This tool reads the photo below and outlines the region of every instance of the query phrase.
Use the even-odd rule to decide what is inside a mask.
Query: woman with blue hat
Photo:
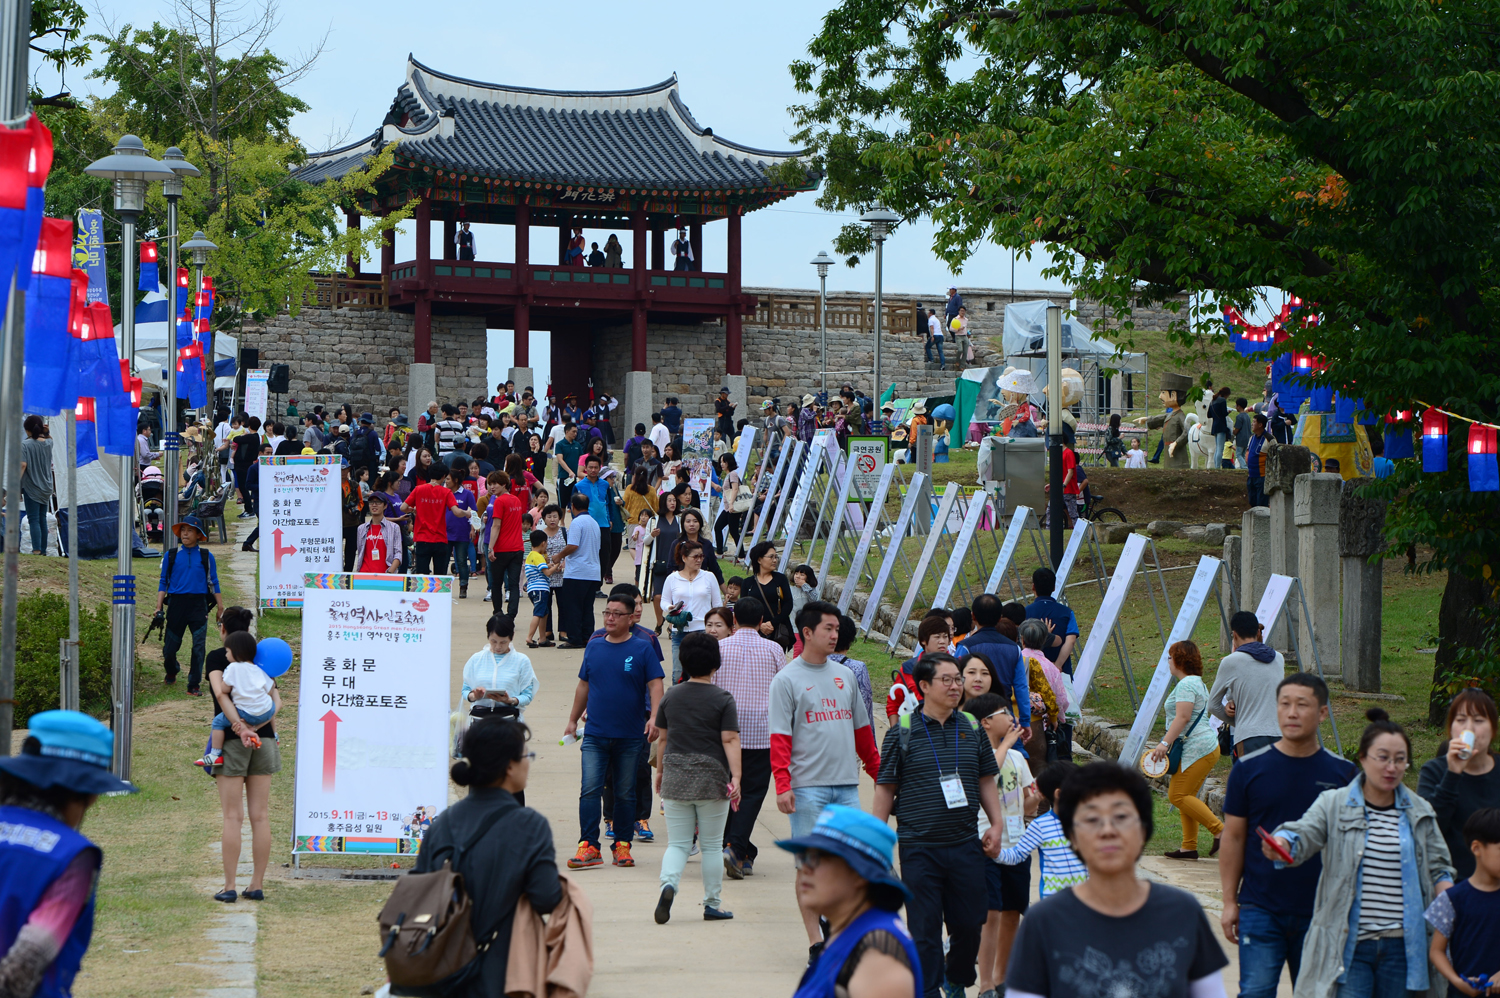
[[[796,890],[801,907],[828,920],[827,940],[814,946],[811,961],[793,998],[886,998],[909,995],[919,998],[923,992],[915,969],[920,965],[915,943],[898,913],[909,897],[908,889],[890,872],[897,834],[885,823],[857,809],[840,805],[827,805],[809,835],[775,843],[795,855],[797,869]]]
[[[103,793],[135,793],[137,788],[110,773],[114,739],[111,731],[100,722],[79,712],[55,710],[32,715],[28,735],[18,756],[0,758],[0,995],[66,998],[90,941],[93,927],[95,885],[102,860],[101,850],[79,832],[85,813]]]

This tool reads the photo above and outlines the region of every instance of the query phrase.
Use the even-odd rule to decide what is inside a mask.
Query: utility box
[[[1046,451],[1044,438],[1002,438],[996,438],[991,448],[991,478],[1002,483],[1007,516],[1019,506],[1028,506],[1033,512],[1032,525],[1038,522],[1046,500]]]

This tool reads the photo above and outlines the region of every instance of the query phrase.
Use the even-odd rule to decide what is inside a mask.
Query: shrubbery
[[[32,714],[60,707],[60,676],[59,641],[68,636],[68,602],[66,596],[56,593],[39,592],[19,599],[17,618],[16,700],[15,725],[24,728]],[[80,705],[83,712],[95,715],[108,715],[111,705],[111,619],[108,605],[100,603],[91,614],[80,608]]]

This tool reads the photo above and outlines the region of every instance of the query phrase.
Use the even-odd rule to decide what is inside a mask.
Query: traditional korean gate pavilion
[[[363,214],[382,215],[416,198],[416,260],[398,261],[389,239],[380,260],[390,308],[415,313],[412,398],[431,398],[432,315],[483,315],[491,327],[515,329],[515,381],[530,384],[528,332],[534,327],[553,331],[554,392],[564,395],[587,384],[593,327],[631,325],[631,371],[626,377],[626,425],[650,411],[651,389],[646,357],[648,323],[691,324],[722,320],[727,381],[742,400],[741,320],[756,307],[756,297],[741,292],[741,216],[816,186],[818,175],[795,164],[800,153],[760,151],[725,140],[697,123],[679,97],[676,76],[651,87],[609,92],[552,91],[481,83],[437,72],[408,57],[405,78],[379,131],[353,144],[314,155],[296,176],[310,183],[343,175],[390,142],[399,142],[395,163],[360,207]],[[622,269],[560,266],[573,227],[629,229],[634,253]],[[701,267],[702,226],[721,218],[727,224],[728,270],[721,273],[672,270],[666,257],[667,233],[682,227],[689,231],[695,267]],[[458,260],[455,236],[462,222],[514,224],[516,242],[506,262],[498,247],[478,239],[478,260]],[[530,264],[533,228],[556,227],[559,264]],[[431,220],[444,222],[440,259],[432,259]]]

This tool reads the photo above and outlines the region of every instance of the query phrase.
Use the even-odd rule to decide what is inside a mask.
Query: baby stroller
[[[161,468],[150,466],[145,468],[137,485],[136,503],[139,521],[139,531],[148,543],[160,542],[164,539],[165,519],[165,493],[166,485]]]

